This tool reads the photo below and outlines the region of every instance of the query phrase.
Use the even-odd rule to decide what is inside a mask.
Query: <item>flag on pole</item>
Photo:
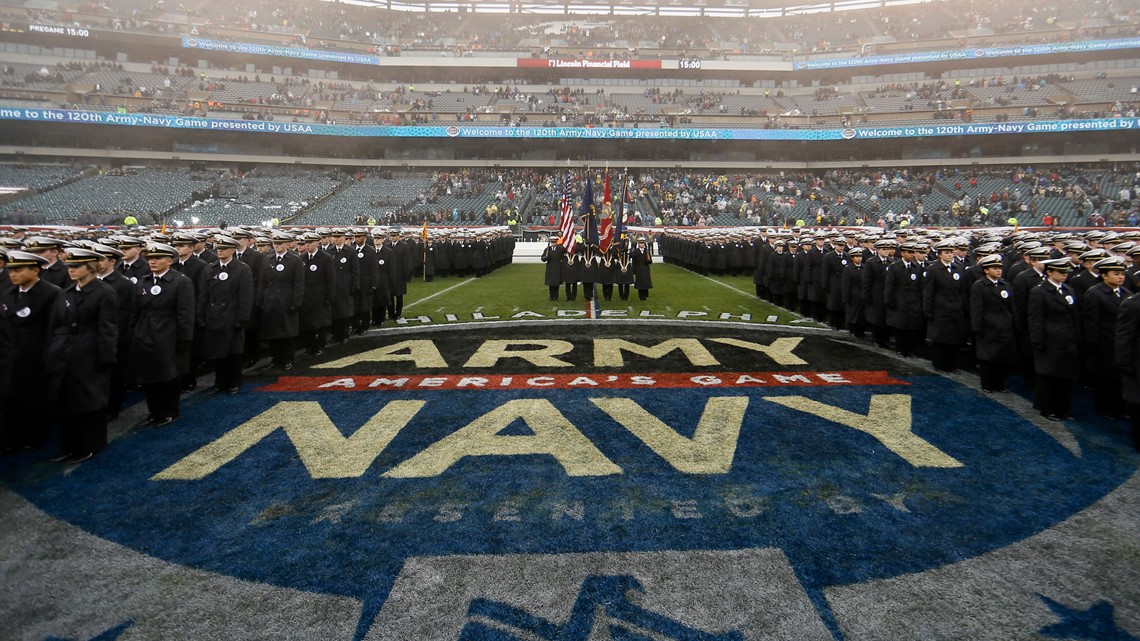
[[[623,175],[622,180],[623,184],[622,191],[617,207],[614,214],[613,243],[617,245],[618,251],[625,249],[625,240],[623,236],[625,232],[624,227],[625,206],[628,196],[628,177]]]
[[[426,242],[428,235],[428,224],[426,220],[425,220],[422,227],[421,236],[422,240]]]
[[[586,234],[586,242],[588,246],[593,246],[598,245],[599,237],[598,222],[593,199],[592,184],[592,178],[589,171],[586,171],[584,191],[580,212],[580,216],[584,218],[584,223]]]
[[[599,242],[598,244],[600,251],[605,252],[610,248],[613,237],[614,226],[611,190],[609,171],[608,166],[605,171],[605,180],[603,198],[603,211],[604,217],[600,220]]]
[[[575,231],[575,219],[573,214],[572,191],[572,182],[568,175],[563,183],[564,191],[561,203],[560,216],[560,232],[559,236],[560,242],[563,247],[568,254],[572,254],[576,248]]]

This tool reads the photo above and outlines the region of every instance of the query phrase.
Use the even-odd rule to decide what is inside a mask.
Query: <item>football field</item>
[[[1074,420],[1056,424],[1037,416],[1016,376],[1009,394],[982,394],[974,374],[939,375],[923,360],[903,358],[757,299],[750,276],[703,276],[657,262],[648,300],[608,301],[549,301],[541,265],[510,265],[483,277],[411,282],[401,320],[329,348],[320,358],[300,356],[289,375],[250,370],[239,395],[184,394],[180,419],[164,428],[134,427],[146,415],[139,396],[113,425],[107,450],[81,464],[53,465],[51,448],[1,458],[0,639],[112,641],[186,639],[504,641],[1043,639],[1140,639],[1140,456],[1132,450],[1128,424],[1096,416],[1088,392],[1075,393]]]

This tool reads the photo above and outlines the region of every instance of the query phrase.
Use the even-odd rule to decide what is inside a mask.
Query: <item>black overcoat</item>
[[[299,330],[299,314],[304,297],[305,275],[305,267],[300,257],[288,252],[279,257],[275,254],[269,254],[264,264],[260,299],[261,315],[261,338],[268,340],[297,337]]]
[[[245,335],[244,327],[248,324],[252,314],[254,295],[252,270],[240,260],[232,260],[223,268],[219,261],[209,265],[204,273],[203,283],[198,302],[198,320],[204,333],[201,355],[205,360],[213,360],[244,353]]]
[[[967,309],[968,291],[966,287],[967,281],[963,275],[961,267],[952,262],[947,266],[940,261],[936,261],[926,269],[923,280],[923,311],[928,320],[928,336],[931,341],[939,343],[957,345],[965,343],[967,336]]]
[[[1029,291],[1027,306],[1028,335],[1034,358],[1034,367],[1037,374],[1059,378],[1075,378],[1080,372],[1080,355],[1078,347],[1080,342],[1078,308],[1075,296],[1066,286],[1066,293],[1061,293],[1056,286],[1047,280]]]
[[[58,415],[70,416],[103,410],[107,407],[112,369],[118,358],[118,297],[113,287],[98,279],[94,279],[81,289],[74,281],[57,296],[53,305],[47,347],[45,353],[45,396]]]
[[[152,275],[140,279],[136,286],[137,314],[127,368],[135,382],[142,384],[168,382],[189,372],[189,345],[193,338],[196,312],[193,283],[187,277],[172,268],[157,279]]]
[[[971,288],[969,309],[971,329],[974,335],[976,357],[982,361],[1012,363],[1016,357],[1015,310],[1010,284],[1003,279],[999,279],[996,283],[984,277],[974,282]]]
[[[333,300],[336,289],[336,275],[333,258],[327,253],[318,249],[313,255],[306,253],[300,255],[304,265],[304,288],[300,322],[302,327],[311,328],[321,328],[331,325],[333,316],[332,312]]]
[[[884,300],[887,307],[887,326],[903,330],[921,330],[923,320],[922,301],[923,282],[922,267],[916,262],[911,262],[909,268],[903,260],[897,260],[887,267],[884,285]]]

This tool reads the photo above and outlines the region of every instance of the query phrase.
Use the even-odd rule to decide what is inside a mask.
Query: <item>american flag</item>
[[[575,231],[575,219],[573,209],[572,184],[574,183],[568,177],[564,181],[564,191],[561,203],[560,234],[560,242],[568,254],[572,254],[576,248]]]

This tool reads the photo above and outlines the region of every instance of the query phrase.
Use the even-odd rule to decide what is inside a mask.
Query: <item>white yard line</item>
[[[755,293],[753,292],[748,292],[737,288],[730,285],[706,276],[701,275],[700,277],[704,279],[731,290],[737,292],[750,298],[756,298]]]
[[[457,284],[428,296],[405,305],[403,309],[407,309],[453,290],[476,280],[475,278],[471,278],[463,282]]]

